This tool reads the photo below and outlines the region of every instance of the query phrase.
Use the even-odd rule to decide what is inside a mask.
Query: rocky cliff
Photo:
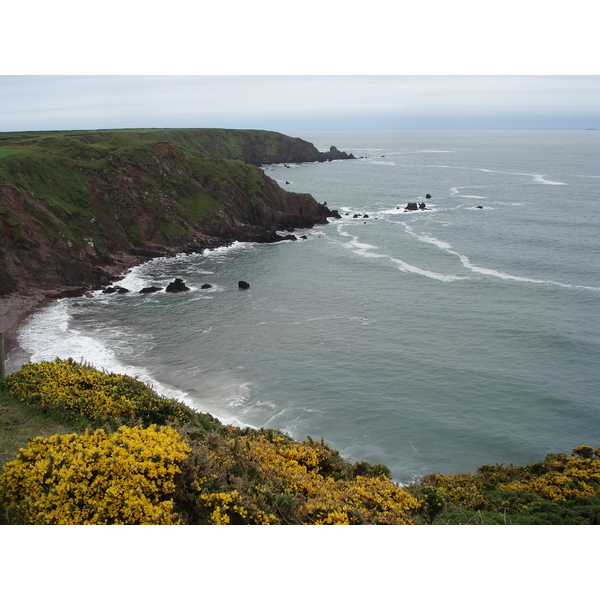
[[[134,130],[0,134],[0,295],[38,288],[60,288],[63,294],[78,294],[88,288],[104,285],[126,267],[150,257],[197,250],[233,241],[277,241],[277,230],[325,224],[332,212],[309,195],[287,192],[255,165],[279,162],[299,162],[351,158],[333,147],[328,153],[319,153],[311,143],[270,132],[227,130]]]

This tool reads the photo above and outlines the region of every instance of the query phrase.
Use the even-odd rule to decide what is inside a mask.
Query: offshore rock
[[[418,206],[416,202],[409,202],[406,206],[404,210],[407,211],[414,211],[418,210]]]
[[[106,288],[101,292],[104,294],[110,294],[117,293],[122,294],[129,293],[129,289],[118,286],[112,286]]]
[[[167,292],[176,293],[180,292],[189,291],[189,288],[185,284],[183,280],[177,277],[175,280],[168,285],[165,291]]]
[[[356,159],[352,154],[347,154],[346,152],[340,151],[334,146],[331,146],[329,152],[323,153],[322,156],[323,159],[329,161],[333,160]],[[318,160],[322,160],[321,158]]]
[[[250,288],[250,284],[242,280],[238,282],[238,285],[239,289],[248,289]]]
[[[163,289],[163,288],[155,286],[149,286],[139,291],[140,294],[145,294],[154,293]]]

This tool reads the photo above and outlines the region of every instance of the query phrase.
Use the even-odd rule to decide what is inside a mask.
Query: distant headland
[[[81,295],[88,290],[109,284],[128,268],[157,256],[170,256],[182,252],[196,252],[238,241],[274,242],[283,239],[276,231],[313,227],[339,215],[307,194],[285,191],[258,166],[277,163],[320,162],[355,158],[332,146],[328,152],[320,152],[311,142],[270,131],[219,129],[120,129],[116,130],[24,132],[0,133],[0,302],[8,305],[7,296],[30,296],[36,304],[44,299]],[[8,316],[8,322],[0,322],[0,329],[12,330],[15,324]]]

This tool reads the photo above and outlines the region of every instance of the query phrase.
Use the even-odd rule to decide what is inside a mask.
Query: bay
[[[149,382],[159,391],[233,424],[279,428],[298,439],[322,438],[351,460],[387,464],[396,480],[404,483],[430,472],[471,472],[483,463],[525,464],[584,443],[600,447],[600,244],[598,240],[600,176],[600,141],[596,131],[314,131],[285,133],[311,141],[322,151],[333,145],[356,156],[358,160],[264,166],[266,173],[290,191],[307,192],[341,212],[342,219],[295,234],[307,238],[267,245],[239,244],[198,255],[155,260],[132,270],[120,284],[135,292],[149,285],[162,286],[180,276],[192,290],[184,294],[120,295],[63,300],[35,315],[21,332],[20,343],[32,361],[70,356],[109,370],[127,372]],[[408,202],[425,202],[427,210],[404,212]],[[237,289],[240,279],[250,282],[250,290]]]

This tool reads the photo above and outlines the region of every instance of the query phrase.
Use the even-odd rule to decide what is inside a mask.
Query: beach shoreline
[[[0,296],[0,332],[4,333],[5,350],[7,363],[11,362],[11,357],[22,350],[19,343],[19,334],[21,329],[32,315],[62,298],[71,297],[81,297],[93,290],[93,286],[84,286],[74,287],[65,285],[49,288],[32,288],[19,290],[10,294]],[[150,258],[135,256],[121,256],[116,258],[110,274],[113,283],[123,278],[130,269],[151,260]]]

